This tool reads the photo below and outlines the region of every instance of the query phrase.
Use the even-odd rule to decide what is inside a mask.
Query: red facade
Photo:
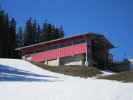
[[[79,54],[85,53],[87,49],[87,45],[85,43],[83,44],[84,43],[80,44],[74,45],[67,47],[61,48],[53,50],[51,50],[47,51],[32,55],[32,57],[31,55],[32,61],[39,62],[47,60],[55,59],[63,57],[71,56]]]
[[[19,48],[15,49],[19,52],[19,55],[23,58],[28,59],[26,58],[30,57],[32,61],[36,62],[40,62],[48,60],[56,59],[64,57],[72,56],[81,54],[86,53],[87,56],[89,52],[90,56],[93,61],[94,62],[98,62],[96,63],[102,62],[106,62],[108,61],[109,49],[113,48],[113,45],[102,35],[97,34],[93,33],[86,33],[88,34],[84,34],[70,37],[58,39],[46,42],[43,42],[39,43],[24,47]],[[92,51],[90,52],[88,51]]]

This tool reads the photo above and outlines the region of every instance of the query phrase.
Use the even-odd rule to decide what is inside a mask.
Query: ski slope
[[[23,60],[13,59],[0,59],[0,81],[46,81],[44,82],[49,81],[55,81],[64,80],[62,79],[67,78],[67,76],[56,73],[51,72],[46,70],[44,70],[30,63]]]
[[[133,91],[132,93],[133,87],[133,83],[125,83],[113,81],[105,80],[100,80],[92,78],[83,79],[85,78],[67,76],[62,74],[55,73],[45,70],[42,69],[28,62],[22,60],[10,59],[0,59],[0,79],[1,77],[0,84],[0,96],[1,100],[133,100]],[[12,79],[12,76],[16,78],[17,75],[17,80]],[[18,77],[23,77],[22,79]]]

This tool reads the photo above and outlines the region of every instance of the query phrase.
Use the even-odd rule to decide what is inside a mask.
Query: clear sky
[[[10,16],[15,18],[18,26],[23,26],[23,23],[24,25],[26,19],[31,16],[35,19],[40,23],[42,23],[47,18],[49,22],[58,26],[63,24],[64,30],[66,35],[79,34],[87,32],[95,32],[104,34],[117,48],[111,50],[116,60],[117,59],[123,59],[124,57],[133,58],[133,0],[0,0],[2,4],[2,8],[8,12]]]

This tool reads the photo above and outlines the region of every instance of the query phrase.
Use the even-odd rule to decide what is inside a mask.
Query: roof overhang
[[[18,48],[14,49],[18,51],[19,51],[30,48],[35,47],[41,45],[52,43],[63,40],[71,39],[79,37],[87,37],[91,39],[91,40],[94,39],[99,39],[106,43],[109,47],[110,48],[114,48],[114,47],[103,35],[94,33],[92,32],[87,33],[78,35],[75,35],[67,37],[57,39],[45,42],[42,42],[34,44],[31,45]]]

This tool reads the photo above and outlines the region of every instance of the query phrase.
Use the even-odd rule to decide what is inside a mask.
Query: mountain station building
[[[85,66],[92,65],[105,65],[112,62],[112,57],[108,50],[112,49],[114,47],[103,35],[94,33],[87,33],[85,34],[68,37],[58,39],[49,41],[47,42],[42,42],[27,46],[18,48],[16,49],[19,54],[23,60],[24,59],[30,61],[37,62],[41,62],[50,66],[69,65],[87,65]]]

